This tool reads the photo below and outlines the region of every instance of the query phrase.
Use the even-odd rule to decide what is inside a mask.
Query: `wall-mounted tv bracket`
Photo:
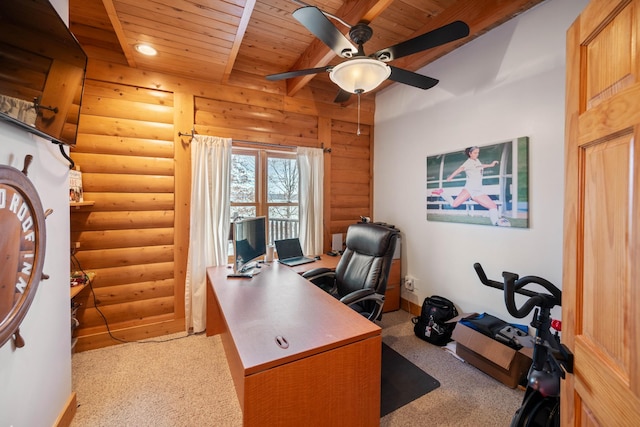
[[[46,106],[40,104],[40,97],[34,97],[34,102],[33,100],[34,108],[37,114],[40,114],[40,110],[46,110],[51,111],[55,114],[57,114],[59,110],[58,111],[58,107]]]
[[[63,144],[61,142],[54,140],[51,141],[51,142],[58,145],[60,150],[61,155],[70,163],[69,168],[70,170],[75,168],[75,163],[73,160],[64,150]]]
[[[40,104],[41,97],[34,97],[33,103],[36,114],[40,114],[41,110],[45,110],[53,112],[56,115],[59,111],[58,107],[46,106]],[[66,153],[61,142],[55,140],[51,140],[52,143],[59,145],[59,148],[62,155],[70,164],[69,169],[74,169],[75,163]]]

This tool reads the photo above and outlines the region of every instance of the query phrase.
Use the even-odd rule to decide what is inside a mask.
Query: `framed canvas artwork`
[[[528,136],[484,146],[471,145],[460,150],[426,157],[426,200],[427,220],[507,227],[529,228],[528,177]]]

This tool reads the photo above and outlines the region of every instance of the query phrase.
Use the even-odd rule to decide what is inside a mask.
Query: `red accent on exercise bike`
[[[559,332],[561,332],[562,328],[562,323],[561,321],[556,319],[552,319],[551,323],[551,327],[555,330]]]

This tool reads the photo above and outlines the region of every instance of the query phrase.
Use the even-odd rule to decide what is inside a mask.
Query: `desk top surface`
[[[381,328],[297,274],[294,269],[275,263],[263,265],[260,273],[251,278],[231,279],[226,277],[230,270],[225,267],[211,267],[207,269],[207,274],[228,330],[233,340],[247,375],[254,373],[354,342],[381,334]]]
[[[340,259],[340,256],[334,256],[322,255],[320,260],[313,261],[314,262],[291,267],[295,272],[301,274],[312,269],[319,268],[328,268],[335,269]]]

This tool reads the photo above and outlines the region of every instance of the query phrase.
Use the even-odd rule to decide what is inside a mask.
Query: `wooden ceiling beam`
[[[127,40],[125,33],[117,14],[113,0],[101,0],[106,11],[119,43],[129,66],[135,69],[136,65],[133,51]]]
[[[240,48],[248,25],[255,6],[256,0],[247,0],[245,4],[242,16],[238,27],[236,33],[233,45],[230,52],[222,78],[222,83],[228,83],[229,77],[232,71]]]
[[[346,22],[354,24],[361,21],[370,22],[378,16],[388,7],[393,3],[393,0],[349,0],[334,14]],[[300,56],[292,68],[292,70],[297,70],[321,67],[328,65],[330,61],[336,57],[336,54],[327,46],[318,39],[315,39]],[[287,94],[292,97],[307,84],[315,75],[308,75],[287,80]]]

